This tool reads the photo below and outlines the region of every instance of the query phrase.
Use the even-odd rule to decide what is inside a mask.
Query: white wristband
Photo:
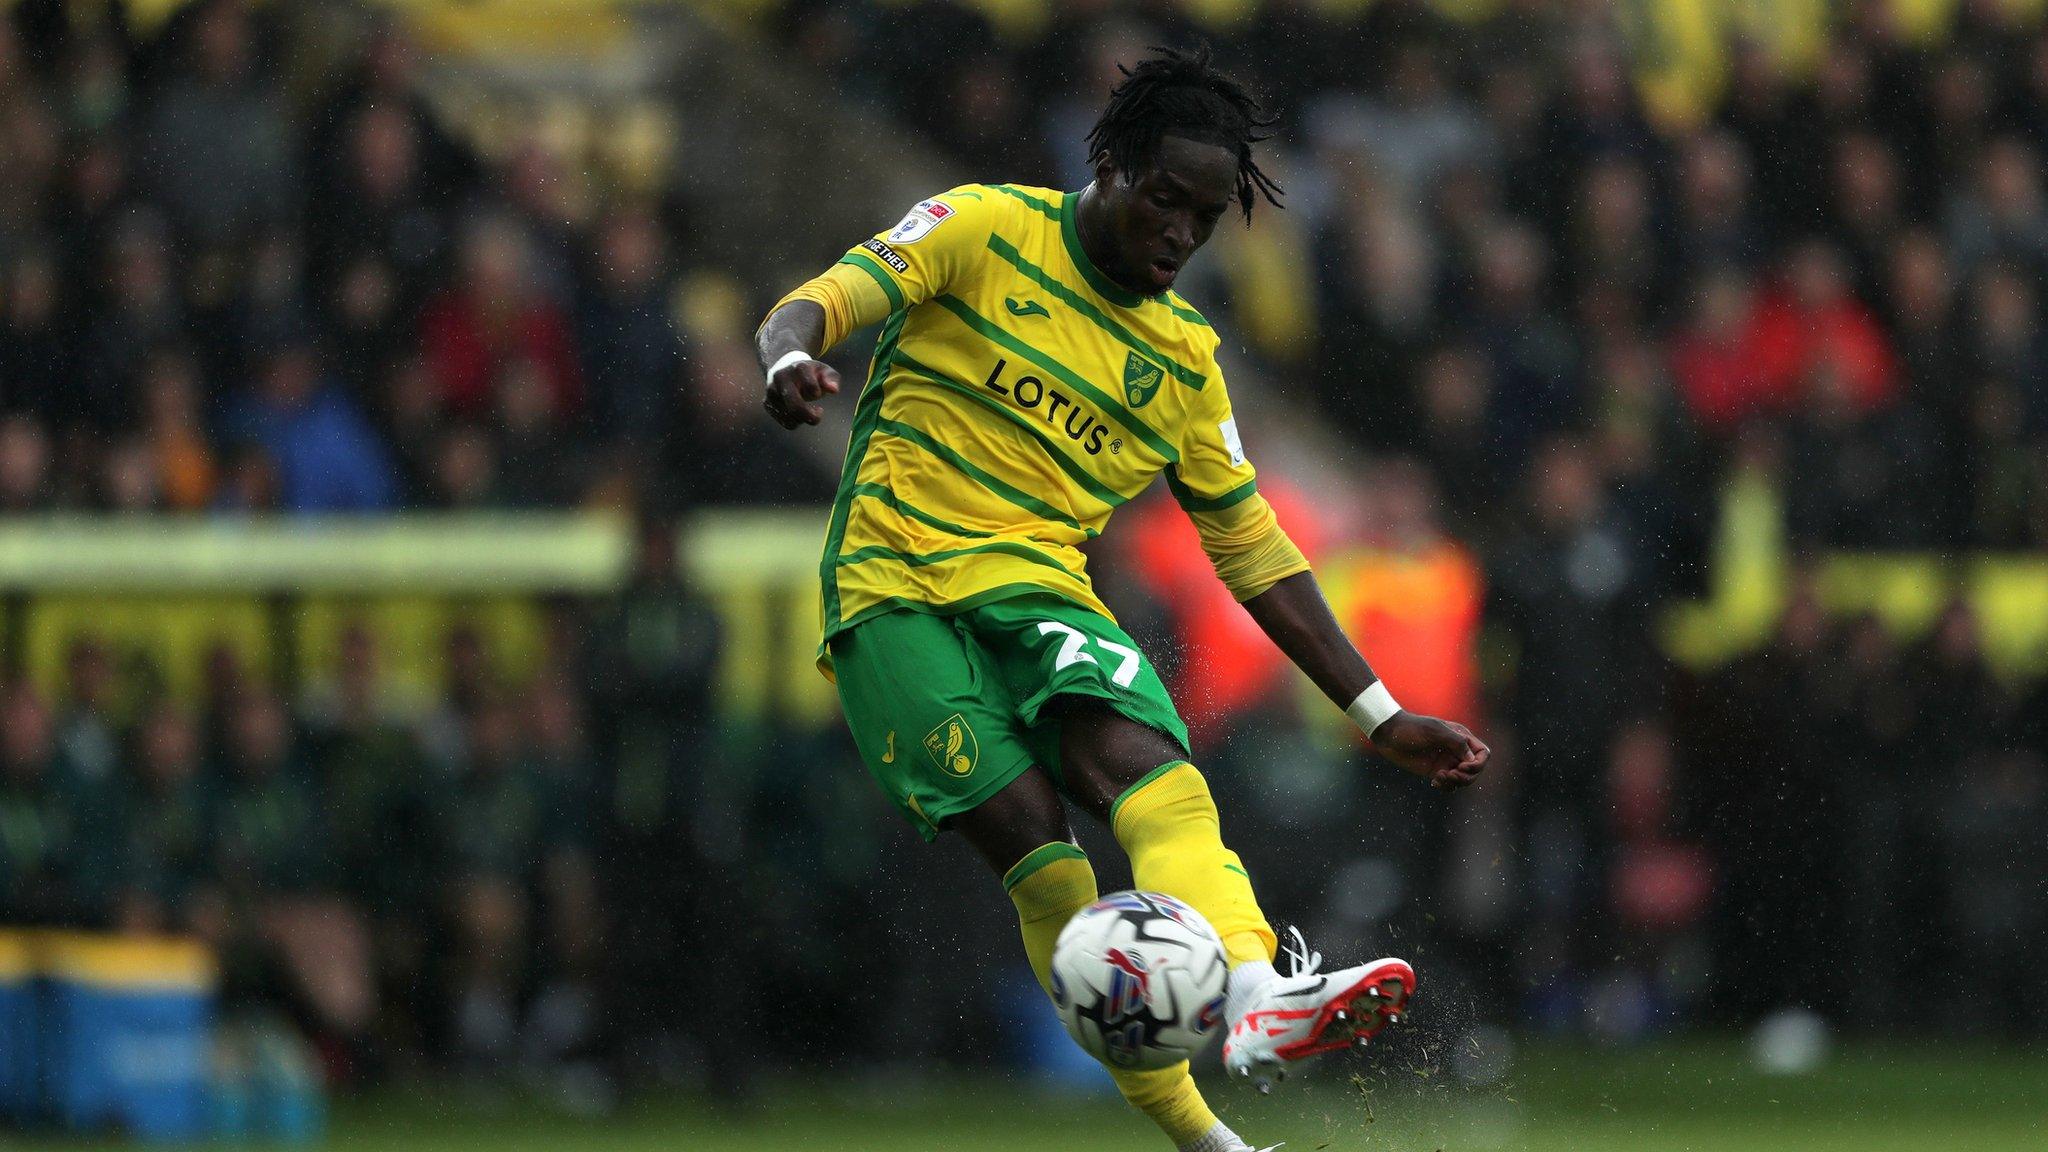
[[[1392,697],[1384,682],[1376,680],[1355,699],[1346,709],[1346,713],[1369,738],[1380,725],[1400,711],[1401,707]]]
[[[799,349],[785,354],[772,364],[766,374],[766,381],[772,383],[773,379],[784,369],[794,364],[815,359],[811,354],[806,351]]]

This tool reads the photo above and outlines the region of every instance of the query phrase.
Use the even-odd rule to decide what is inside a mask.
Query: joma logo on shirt
[[[1073,399],[1034,375],[1020,375],[1006,385],[1001,381],[1007,365],[1007,359],[999,359],[985,380],[984,386],[997,394],[1010,397],[1018,407],[1040,413],[1049,425],[1061,431],[1092,455],[1099,455],[1104,445],[1107,428],[1092,414],[1080,409]],[[1061,408],[1066,408],[1065,417],[1061,416]]]

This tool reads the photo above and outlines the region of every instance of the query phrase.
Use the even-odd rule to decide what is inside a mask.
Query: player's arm
[[[1326,695],[1365,729],[1375,748],[1394,763],[1442,788],[1456,788],[1471,784],[1491,756],[1489,748],[1461,724],[1409,712],[1399,706],[1337,622],[1312,572],[1303,568],[1243,602],[1246,609],[1275,644]]]
[[[798,298],[783,301],[767,318],[756,333],[756,347],[765,380],[764,407],[783,428],[794,429],[800,424],[816,425],[822,420],[823,409],[816,401],[839,391],[839,374],[833,367],[815,358],[812,349],[821,355],[838,341],[827,341],[826,309],[812,299]]]
[[[986,245],[992,227],[986,193],[971,184],[919,203],[895,227],[852,248],[841,260],[781,299],[756,331],[756,349],[764,375],[764,407],[784,429],[820,423],[824,412],[818,401],[839,391],[838,372],[817,359],[851,333],[939,294],[960,274]]]
[[[1254,471],[1246,460],[1219,374],[1214,371],[1183,438],[1182,459],[1168,473],[1170,487],[1195,526],[1217,575],[1274,643],[1330,699],[1344,709],[1388,760],[1444,789],[1470,784],[1487,762],[1491,751],[1464,726],[1402,710],[1336,621],[1305,558],[1280,525],[1269,503],[1257,491]]]

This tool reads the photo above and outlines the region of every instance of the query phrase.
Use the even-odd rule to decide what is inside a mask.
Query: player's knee
[[[1060,701],[1062,775],[1072,796],[1096,817],[1108,820],[1119,797],[1145,780],[1160,765],[1183,758],[1186,752],[1168,734],[1136,721],[1095,700],[1077,697]]]
[[[1062,922],[1095,901],[1098,894],[1095,876],[1085,852],[1070,842],[1059,841],[1045,844],[1018,860],[1004,875],[1004,887],[1016,905],[1021,920],[1027,925],[1050,920]]]

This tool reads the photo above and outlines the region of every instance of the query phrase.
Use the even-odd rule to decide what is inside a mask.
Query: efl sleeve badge
[[[887,241],[892,244],[910,244],[922,239],[954,213],[954,209],[939,200],[924,200],[913,207],[896,227],[887,234]]]

